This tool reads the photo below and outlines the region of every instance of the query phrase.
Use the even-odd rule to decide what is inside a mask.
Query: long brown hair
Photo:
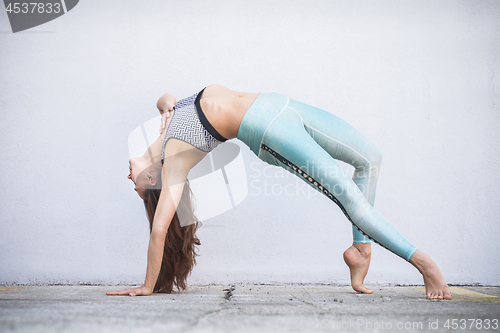
[[[202,245],[196,235],[196,231],[202,224],[194,214],[194,208],[192,202],[192,192],[189,185],[189,180],[186,180],[182,195],[177,209],[169,226],[165,241],[162,263],[159,275],[156,282],[153,292],[164,293],[172,293],[175,284],[177,291],[186,290],[186,280],[196,263],[195,257],[197,256],[196,247]],[[154,217],[161,191],[161,189],[148,189],[144,203],[149,221],[150,233],[152,229]],[[181,225],[178,212],[181,214],[183,227]]]

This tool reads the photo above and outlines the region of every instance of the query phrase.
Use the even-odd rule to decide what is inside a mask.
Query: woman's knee
[[[358,161],[359,164],[353,164],[356,173],[358,177],[363,177],[366,173],[370,173],[370,175],[373,171],[377,171],[380,169],[382,161],[382,153],[380,149],[373,145],[370,145],[370,147],[362,156]]]

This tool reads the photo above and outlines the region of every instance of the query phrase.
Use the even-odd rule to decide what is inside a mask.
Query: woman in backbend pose
[[[371,256],[371,241],[375,242],[404,259],[416,267],[423,276],[427,299],[451,299],[450,291],[436,263],[426,254],[420,251],[403,237],[390,223],[373,208],[381,155],[378,149],[346,122],[330,113],[276,93],[242,93],[233,91],[218,85],[210,85],[197,94],[179,101],[169,94],[165,94],[156,102],[162,117],[162,125],[159,138],[151,145],[142,157],[130,159],[130,173],[128,177],[135,183],[135,189],[144,201],[150,222],[150,236],[145,283],[140,287],[106,293],[110,295],[149,295],[154,292],[172,292],[174,283],[178,288],[186,289],[185,281],[196,262],[195,244],[201,245],[194,232],[200,224],[192,212],[187,176],[191,168],[204,158],[207,153],[226,140],[236,138],[242,141],[262,160],[270,164],[279,166],[295,174],[336,203],[353,225],[353,245],[344,252],[344,260],[350,269],[351,283],[354,290],[365,293],[373,293],[362,284],[369,268]],[[335,160],[341,160],[355,167],[354,177],[350,179]],[[178,214],[182,209],[188,222],[180,226]]]

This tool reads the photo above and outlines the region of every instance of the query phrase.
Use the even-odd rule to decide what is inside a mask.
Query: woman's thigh
[[[367,167],[375,165],[380,165],[382,157],[381,151],[363,135],[351,125],[337,116],[324,110],[290,99],[289,107],[299,115],[304,125],[305,129],[312,138],[335,159],[337,159],[356,167]]]
[[[274,121],[267,129],[263,136],[258,157],[269,164],[280,166],[297,175],[341,206],[351,205],[353,201],[360,201],[365,200],[362,193],[356,185],[347,175],[336,160],[305,131],[301,117],[292,109],[287,107]]]

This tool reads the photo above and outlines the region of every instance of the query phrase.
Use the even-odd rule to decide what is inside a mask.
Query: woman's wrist
[[[141,286],[148,290],[148,293],[149,291],[152,295],[154,289],[154,285],[153,287],[145,285],[147,284],[145,283]]]

